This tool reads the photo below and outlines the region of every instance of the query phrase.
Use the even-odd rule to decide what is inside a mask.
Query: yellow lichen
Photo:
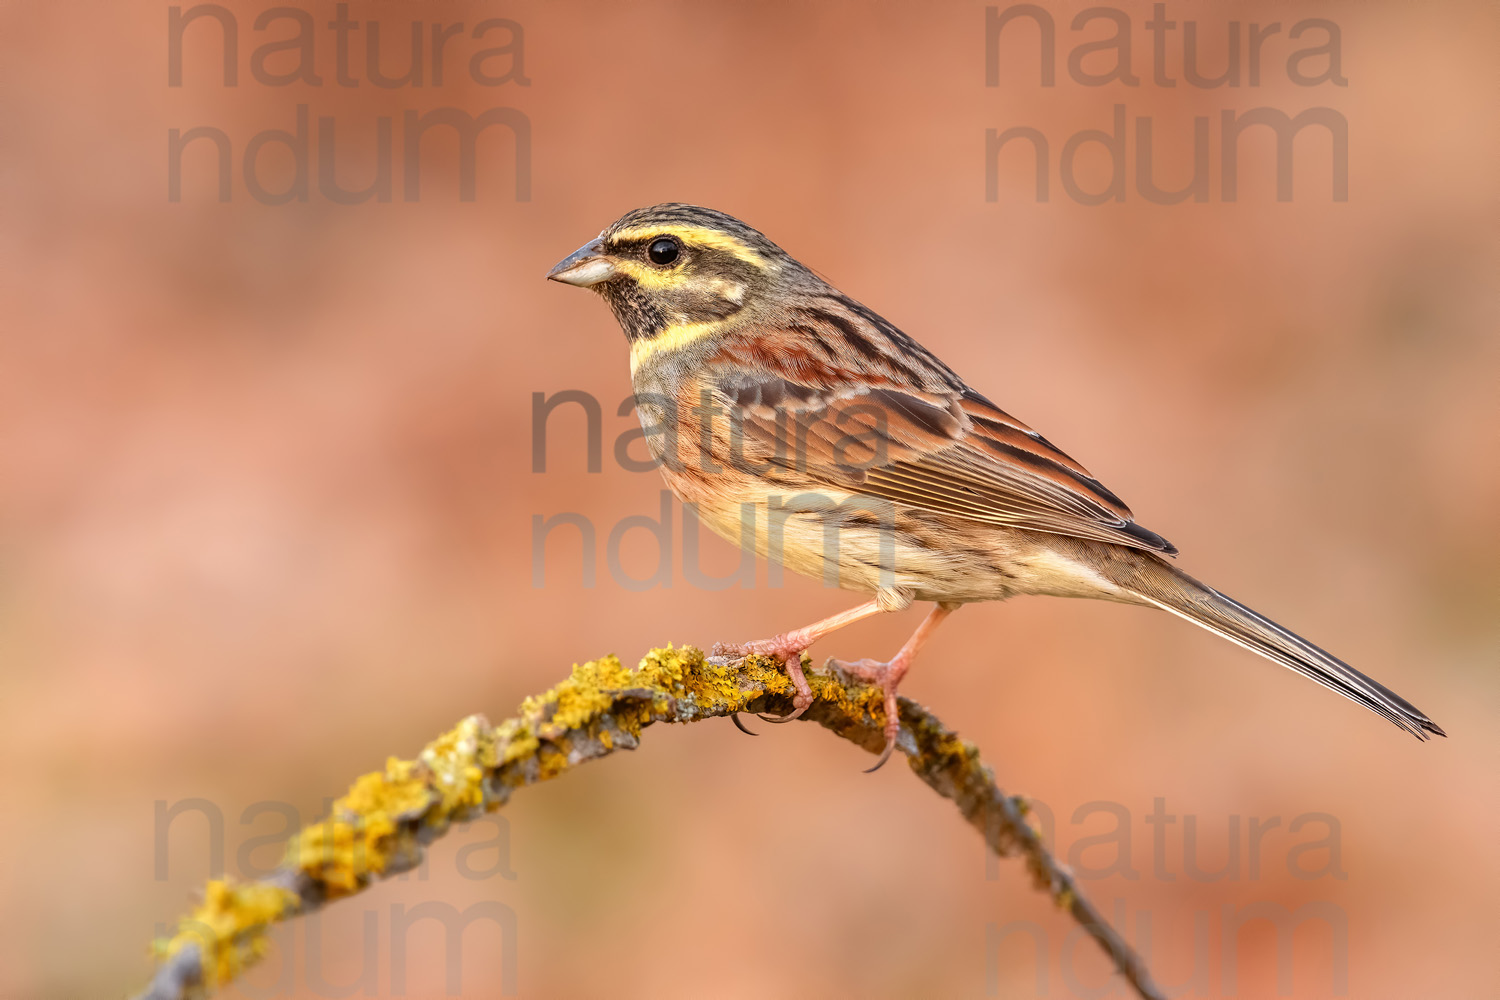
[[[539,751],[537,756],[540,767],[539,780],[549,780],[563,773],[568,768],[568,758],[566,753],[551,749],[544,749]]]
[[[290,844],[288,862],[325,884],[331,895],[342,895],[359,891],[371,875],[378,875],[386,870],[393,855],[391,840],[398,827],[389,815],[379,813],[358,817],[352,821],[328,820],[306,827]]]
[[[407,761],[392,757],[387,760],[385,771],[366,774],[356,780],[346,795],[334,804],[335,814],[345,812],[367,817],[377,814],[401,814],[424,810],[430,803],[431,791],[427,783],[427,772],[417,761]]]
[[[264,931],[266,927],[296,910],[300,904],[297,895],[286,889],[261,883],[237,885],[221,880],[212,880],[207,883],[203,902],[188,916],[181,920],[175,937],[155,945],[161,957],[172,957],[187,946],[198,946],[205,983],[211,988],[235,978],[249,965],[263,956],[267,947]]]
[[[609,656],[573,667],[570,677],[543,694],[525,699],[520,710],[521,718],[534,723],[540,736],[581,728],[594,721],[614,704],[613,692],[640,682],[615,656]],[[508,750],[507,759],[515,759]]]
[[[494,737],[487,722],[480,716],[471,716],[433,742],[422,752],[421,760],[430,774],[430,784],[440,797],[438,806],[440,822],[446,822],[457,814],[483,806],[484,799],[482,783],[486,768],[493,767],[498,755],[494,746]]]
[[[540,742],[537,736],[529,729],[522,729],[521,724],[512,720],[515,724],[513,728],[515,732],[506,734],[508,738],[504,739],[504,751],[500,756],[500,763],[504,764],[528,758],[536,752]]]
[[[623,667],[617,658],[610,656],[575,667],[570,677],[550,692],[557,706],[548,727],[566,730],[584,727],[613,705],[612,692],[630,685],[633,679],[630,672]]]
[[[333,895],[356,892],[372,877],[388,870],[396,857],[411,848],[407,838],[399,836],[402,822],[421,818],[440,829],[455,816],[483,806],[484,761],[492,765],[498,756],[491,731],[481,716],[471,716],[427,746],[417,760],[388,759],[385,770],[358,777],[345,795],[334,803],[330,818],[306,828],[290,844],[288,862],[321,881]]]

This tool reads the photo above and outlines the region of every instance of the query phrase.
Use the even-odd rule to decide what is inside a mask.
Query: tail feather
[[[1143,559],[1129,581],[1119,581],[1143,599],[1256,653],[1285,666],[1361,704],[1423,741],[1431,734],[1447,736],[1440,727],[1405,699],[1331,654],[1258,613],[1160,561]]]

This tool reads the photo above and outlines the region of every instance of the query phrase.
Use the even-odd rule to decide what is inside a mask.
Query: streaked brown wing
[[[1098,540],[1171,554],[1177,550],[1162,537],[1135,524],[1127,506],[1076,462],[1032,430],[969,389],[918,391],[856,381],[818,388],[774,375],[721,374],[714,383],[719,404],[727,411],[727,435],[721,434],[716,459],[792,482],[803,478],[852,492],[994,524]]]

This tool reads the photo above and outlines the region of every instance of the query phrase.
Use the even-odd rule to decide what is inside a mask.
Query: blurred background
[[[542,280],[545,270],[629,208],[671,199],[737,214],[928,345],[988,395],[1072,453],[1182,550],[1182,567],[1326,646],[1415,702],[1452,735],[1422,746],[1363,709],[1169,616],[1091,602],[1031,599],[966,609],[939,632],[903,688],[983,748],[1004,788],[1045,802],[1059,851],[1169,986],[1195,997],[1480,997],[1497,995],[1496,570],[1497,179],[1495,8],[1486,2],[1166,5],[1165,85],[1154,80],[1150,4],[1118,4],[1138,82],[1079,83],[1079,73],[1108,74],[1119,50],[1070,53],[1117,30],[1110,19],[1069,27],[1084,4],[1045,4],[1055,21],[1055,86],[1042,86],[1034,20],[1006,25],[987,87],[984,4],[368,3],[351,10],[342,86],[334,3],[303,3],[311,49],[256,50],[300,31],[291,15],[254,27],[270,5],[231,2],[182,29],[180,86],[170,86],[170,5],[5,4],[0,91],[0,757],[7,799],[0,831],[0,994],[10,997],[122,996],[150,976],[146,945],[218,868],[249,876],[276,863],[280,840],[356,777],[477,711],[497,720],[587,658],[770,635],[851,604],[815,580],[707,591],[684,578],[681,511],[674,512],[668,586],[630,586],[657,570],[658,542],[631,529],[611,571],[609,535],[628,516],[660,517],[660,479],[614,460],[630,383],[624,337],[596,297]],[[751,741],[724,722],[648,731],[643,746],[517,795],[504,811],[437,844],[425,869],[285,929],[271,958],[228,996],[704,996],[1102,996],[1123,991],[1091,943],[900,764],[866,776],[867,756],[812,726],[771,727]],[[1331,197],[1337,164],[1326,128],[1296,138],[1291,200],[1278,202],[1274,137],[1259,127],[1241,138],[1236,200],[1222,192],[1221,112],[1321,107],[1347,121],[1347,202]],[[1127,115],[1123,199],[1084,205],[1064,187],[1057,161],[1071,135],[1112,128],[1115,104]],[[477,139],[473,201],[462,201],[462,152],[450,131],[426,134],[415,198],[407,198],[407,118],[443,108],[520,111]],[[1163,205],[1140,194],[1137,120],[1153,121],[1155,184],[1180,189],[1191,177],[1193,118],[1208,119],[1208,199]],[[533,472],[533,395],[569,389],[601,402],[602,467],[590,473],[582,410],[563,405],[549,421],[546,472]],[[890,656],[920,618],[918,609],[838,633],[814,657]],[[475,918],[455,951],[439,918],[391,935],[420,906],[455,916],[479,902],[514,913],[513,959],[498,921]],[[1051,147],[1045,203],[1024,141],[986,162],[986,129],[1035,128]],[[187,144],[171,200],[169,132],[217,128],[231,149],[228,200],[220,201],[216,137]],[[349,191],[376,179],[388,119],[392,196],[348,205],[328,197],[325,168]],[[1224,72],[1234,36],[1243,76],[1213,89],[1183,79],[1183,39],[1192,20],[1202,76]],[[537,567],[534,522],[571,511],[593,525],[594,586],[577,528],[556,528]],[[381,86],[366,64],[372,34],[389,84],[409,69],[412,20],[421,21],[422,85]],[[1106,190],[1113,164],[1098,141],[1076,149],[1077,186]],[[290,148],[265,130],[293,131],[307,106],[306,199]],[[704,533],[702,569],[727,576],[738,553]],[[1249,25],[1278,23],[1262,43],[1258,86],[1249,82]],[[236,86],[224,86],[223,23],[236,27]]]

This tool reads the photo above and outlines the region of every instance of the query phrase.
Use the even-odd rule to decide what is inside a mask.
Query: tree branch
[[[419,865],[425,846],[452,826],[504,805],[515,789],[559,776],[579,764],[638,746],[641,729],[658,722],[685,723],[743,712],[785,713],[791,709],[792,686],[780,665],[757,656],[733,666],[708,662],[696,648],[654,649],[633,672],[612,656],[575,667],[570,677],[545,694],[525,700],[517,717],[492,727],[482,715],[470,716],[428,745],[415,760],[389,759],[384,770],[359,777],[324,820],[305,828],[289,842],[284,864],[266,879],[240,883],[209,881],[202,904],[180,921],[177,934],[154,945],[162,964],[139,1000],[201,999],[236,977],[267,951],[269,927]],[[1036,887],[1068,911],[1100,945],[1141,998],[1161,998],[1144,964],[1080,892],[1069,871],[1052,857],[1025,818],[1025,800],[1002,793],[975,746],[959,738],[923,707],[902,697],[899,746],[917,777],[955,804],[999,857],[1023,855]],[[884,746],[881,692],[836,672],[808,675],[816,700],[804,717],[875,754]]]

